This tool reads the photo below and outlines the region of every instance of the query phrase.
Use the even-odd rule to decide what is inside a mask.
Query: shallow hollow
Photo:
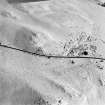
[[[42,97],[41,94],[38,93],[38,92],[34,90],[21,80],[13,76],[13,74],[10,74],[7,72],[4,71],[6,70],[0,69],[0,105],[3,105],[7,103],[11,103],[11,105],[37,105],[41,104],[45,105],[46,102],[45,101]]]

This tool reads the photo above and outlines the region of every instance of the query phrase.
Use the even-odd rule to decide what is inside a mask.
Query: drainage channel
[[[25,51],[25,50],[13,47],[6,45],[4,45],[0,44],[0,47],[8,48],[9,49],[18,51],[29,54],[33,56],[38,56],[50,58],[72,58],[76,59],[74,58],[78,59],[76,58],[80,59],[78,58],[82,59],[86,58],[85,59],[87,58],[88,59],[94,59],[105,60],[105,58],[101,57],[96,57],[82,56],[63,56],[49,55],[42,54],[34,53],[29,51]]]

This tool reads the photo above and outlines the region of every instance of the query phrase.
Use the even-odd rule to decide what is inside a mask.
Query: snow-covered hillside
[[[100,0],[52,0],[39,2],[19,3],[11,3],[7,0],[1,0],[0,3],[0,105],[105,105],[105,61],[100,59],[92,59],[88,57],[105,58],[105,25],[104,21],[105,15],[105,8],[99,4],[105,2]],[[81,57],[86,57],[88,58],[69,58],[49,57],[37,55],[33,55],[23,52],[30,52],[45,55],[57,56],[74,57],[76,56]],[[9,47],[1,46],[5,45]],[[15,48],[21,50],[15,50]]]

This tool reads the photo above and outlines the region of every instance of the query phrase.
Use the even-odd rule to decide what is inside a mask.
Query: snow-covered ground
[[[10,47],[14,47],[23,50],[41,54],[49,55],[64,56],[97,57],[101,57],[105,58],[105,26],[104,22],[105,14],[105,8],[97,4],[98,0],[54,0],[46,1],[39,3],[14,3],[9,4],[4,0],[0,0],[0,42],[2,45],[6,45]],[[0,105],[105,105],[105,62],[104,60],[84,58],[77,58],[73,59],[67,58],[49,58],[42,56],[38,56],[30,55],[26,53],[1,46],[0,47]]]

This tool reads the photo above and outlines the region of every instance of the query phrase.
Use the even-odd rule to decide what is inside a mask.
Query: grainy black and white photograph
[[[105,0],[0,0],[0,105],[105,105]]]

